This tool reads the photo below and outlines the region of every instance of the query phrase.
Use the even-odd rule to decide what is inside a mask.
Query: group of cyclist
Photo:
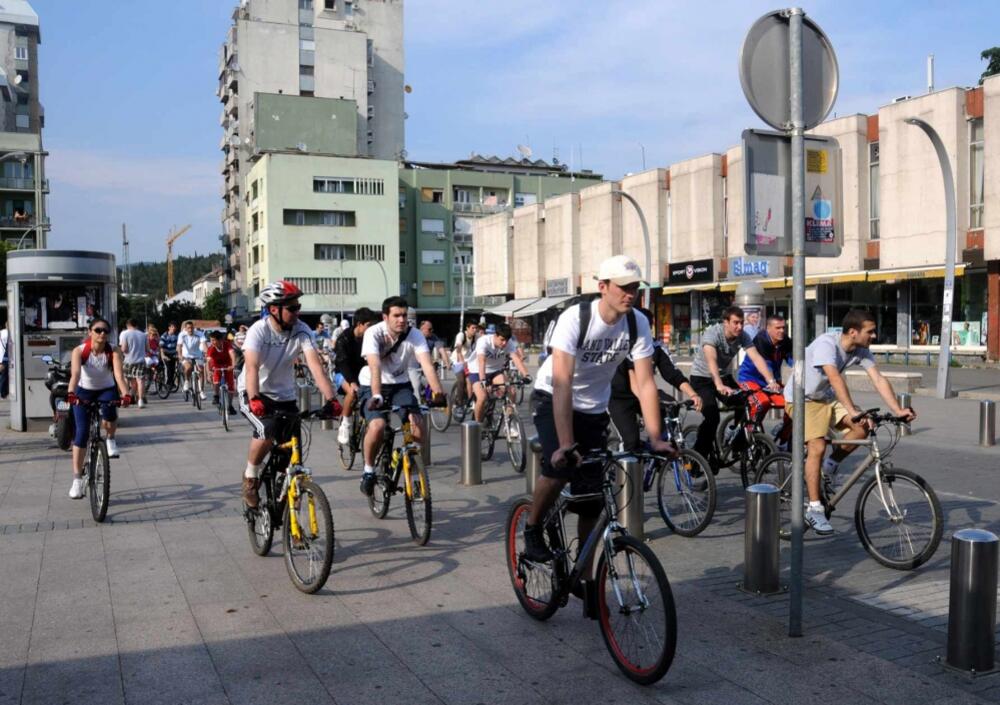
[[[772,407],[786,409],[785,438],[788,434],[794,381],[782,382],[782,366],[793,363],[785,319],[773,314],[753,338],[743,330],[744,312],[736,306],[723,310],[722,321],[704,332],[687,379],[651,334],[652,314],[635,306],[642,278],[638,264],[624,255],[602,261],[596,276],[599,298],[568,307],[558,318],[546,342],[547,355],[537,374],[530,400],[535,428],[542,446],[541,475],[535,485],[533,506],[525,530],[525,557],[548,562],[552,557],[538,526],[566,483],[581,492],[600,482],[600,465],[581,462],[588,451],[606,448],[609,420],[614,423],[626,451],[638,447],[641,415],[652,451],[673,456],[677,448],[661,438],[661,395],[654,378],[654,370],[689,398],[703,417],[694,446],[718,472],[713,451],[722,400],[743,389],[749,414],[757,421]],[[131,389],[127,373],[142,355],[156,353],[169,372],[180,361],[187,389],[193,367],[208,362],[216,391],[221,383],[236,387],[240,408],[253,430],[243,477],[243,499],[250,508],[258,505],[258,479],[263,461],[277,433],[273,412],[296,410],[295,362],[304,360],[324,400],[324,414],[341,416],[337,441],[348,442],[351,412],[358,407],[367,421],[361,491],[370,495],[375,483],[375,460],[390,411],[411,423],[415,442],[422,440],[422,410],[409,375],[412,368],[422,371],[437,405],[446,397],[434,363],[448,355],[429,326],[409,326],[405,298],[387,297],[379,313],[361,307],[347,325],[324,320],[313,331],[299,319],[301,290],[290,282],[278,280],[259,293],[265,316],[230,339],[218,331],[207,344],[186,320],[179,335],[173,323],[154,345],[129,320],[118,352],[109,345],[110,326],[99,317],[91,323],[88,339],[72,352],[71,400],[115,401],[119,394],[123,406],[145,394],[141,382]],[[833,430],[857,440],[868,432],[843,378],[846,367],[861,366],[892,413],[913,420],[913,409],[899,407],[889,382],[880,374],[869,347],[875,338],[875,319],[870,313],[852,308],[845,317],[840,331],[821,334],[807,347],[804,361],[807,507],[806,522],[820,536],[833,532],[820,503],[820,468],[831,475],[854,446],[842,445],[824,460],[828,433]],[[507,324],[497,324],[488,334],[474,321],[457,334],[449,361],[458,379],[465,379],[469,398],[475,397],[475,418],[480,421],[490,385],[501,385],[509,363],[530,383],[527,367]],[[71,497],[81,496],[87,410],[77,406]],[[116,457],[114,406],[101,406],[110,456]],[[580,535],[588,533],[594,517],[580,516]],[[728,371],[741,352],[745,354],[735,380]],[[244,362],[237,381],[232,378],[239,354]]]

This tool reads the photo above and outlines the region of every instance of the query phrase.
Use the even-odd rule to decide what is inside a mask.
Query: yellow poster
[[[828,170],[828,154],[827,150],[806,150],[806,166],[807,172],[825,174]]]

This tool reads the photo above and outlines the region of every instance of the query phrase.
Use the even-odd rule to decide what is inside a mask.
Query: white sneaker
[[[138,409],[139,408],[144,408],[146,405],[146,401],[142,399],[140,399],[137,404]]]
[[[200,397],[203,401],[204,400],[206,399],[206,395],[204,392],[200,392]]]
[[[338,430],[337,437],[337,442],[341,445],[347,445],[350,440],[350,424],[347,422],[342,422]]]
[[[183,385],[183,390],[185,393],[189,391],[190,387],[189,381],[185,381]]]
[[[106,439],[106,443],[108,454],[112,458],[116,458],[120,457],[119,450],[115,439],[111,438]]]
[[[833,534],[834,530],[827,518],[824,509],[814,510],[807,507],[804,516],[805,523],[815,531],[818,536],[827,536]]]
[[[69,493],[69,497],[72,499],[80,499],[84,497],[85,491],[85,483],[83,478],[78,478],[74,477]]]

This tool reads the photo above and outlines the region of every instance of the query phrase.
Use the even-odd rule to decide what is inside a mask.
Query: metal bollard
[[[912,405],[911,395],[908,393],[897,393],[897,403],[904,409]],[[900,436],[910,436],[912,432],[909,422],[900,426]]]
[[[422,422],[422,427],[423,439],[421,445],[421,458],[425,467],[429,467],[432,463],[431,449],[432,433],[432,425],[429,416],[425,416]]]
[[[461,431],[461,484],[469,486],[482,484],[481,448],[481,426],[475,421],[471,420],[463,423]]]
[[[618,520],[626,529],[629,534],[641,541],[644,539],[644,508],[643,485],[643,466],[636,458],[627,457],[620,460],[617,482],[622,485],[622,489],[617,498]]]
[[[540,442],[538,436],[534,436],[529,439],[528,445],[530,453],[527,464],[525,475],[525,488],[527,494],[533,495],[535,485],[537,478],[541,473],[541,465],[542,447]]]
[[[784,408],[773,407],[768,410],[768,418],[775,421],[781,421],[784,416]]]
[[[744,575],[741,587],[745,591],[761,595],[771,594],[781,591],[779,559],[779,503],[780,493],[776,486],[762,483],[749,486],[745,491],[746,503],[744,550]]]
[[[311,395],[308,387],[299,388],[298,397],[298,406],[300,411],[311,411]]]
[[[321,420],[321,429],[324,431],[332,431],[335,427],[335,420],[332,418],[325,418]]]
[[[996,441],[995,435],[996,423],[996,405],[994,401],[988,400],[980,400],[980,406],[979,429],[979,442],[980,446],[994,446]]]
[[[982,673],[993,669],[995,654],[994,632],[996,624],[998,572],[998,557],[1000,553],[1000,540],[992,532],[975,529],[964,529],[953,534],[952,543],[946,664],[958,670]]]

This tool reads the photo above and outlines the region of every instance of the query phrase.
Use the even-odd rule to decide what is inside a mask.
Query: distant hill
[[[167,287],[166,278],[166,262],[143,262],[131,264],[132,291],[136,294],[144,294],[159,300],[165,299]],[[223,267],[223,254],[212,254],[210,255],[178,256],[174,260],[174,286],[176,292],[190,288],[194,281],[217,267]],[[124,267],[119,266],[120,273]]]

